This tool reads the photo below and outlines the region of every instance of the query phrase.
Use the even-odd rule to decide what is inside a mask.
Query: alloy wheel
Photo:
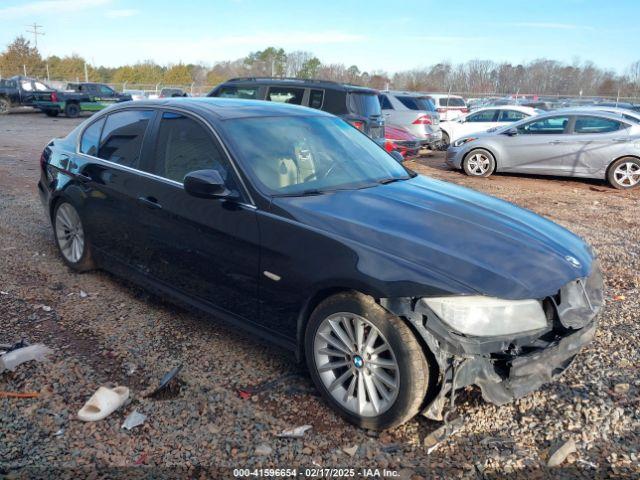
[[[640,166],[635,163],[631,162],[625,162],[617,166],[614,172],[614,176],[615,182],[624,187],[631,187],[637,185],[640,181]]]
[[[398,395],[400,384],[400,370],[393,350],[378,328],[361,316],[351,313],[335,313],[322,321],[315,335],[314,342],[314,357],[318,375],[331,396],[345,409],[355,414],[367,417],[377,416],[388,410],[394,403]]]
[[[470,172],[475,175],[483,175],[489,170],[490,166],[490,159],[484,154],[480,153],[476,153],[469,157],[467,164]]]
[[[80,261],[83,255],[85,246],[85,236],[80,218],[75,208],[68,203],[64,203],[57,209],[55,221],[55,231],[58,244],[63,255],[67,261],[74,264]]]

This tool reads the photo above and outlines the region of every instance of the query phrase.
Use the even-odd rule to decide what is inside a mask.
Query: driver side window
[[[555,116],[529,122],[519,126],[518,131],[519,134],[564,134],[569,121],[569,116]]]
[[[490,122],[494,121],[494,117],[496,116],[496,110],[487,110],[485,111],[477,112],[466,117],[465,122]]]
[[[211,133],[204,128],[201,124],[191,118],[177,113],[163,112],[159,129],[158,128],[156,151],[153,168],[150,173],[181,183],[187,174],[196,170],[213,169],[218,171],[230,190],[237,190],[231,171],[231,167],[226,158],[213,140]]]

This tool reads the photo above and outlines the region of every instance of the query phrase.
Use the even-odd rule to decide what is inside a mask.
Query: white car
[[[460,138],[474,133],[483,132],[495,127],[500,127],[519,120],[538,114],[538,110],[531,107],[527,107],[512,105],[499,106],[483,108],[476,110],[469,114],[458,118],[454,120],[440,123],[442,134],[442,142],[444,147],[448,146]]]
[[[440,116],[440,121],[446,121],[453,120],[463,115],[467,114],[469,110],[464,98],[456,95],[426,93],[425,95],[431,100]]]

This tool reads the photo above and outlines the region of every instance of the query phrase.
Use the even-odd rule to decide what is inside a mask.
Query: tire
[[[10,101],[6,98],[0,98],[0,115],[7,114],[9,113],[11,105]]]
[[[76,103],[67,103],[65,107],[65,116],[69,118],[75,118],[79,116],[80,112],[80,108],[78,104]]]
[[[607,176],[607,180],[612,187],[623,190],[635,188],[640,186],[640,160],[634,157],[623,157],[613,162],[608,169]]]
[[[443,129],[442,133],[441,148],[442,150],[446,150],[449,147],[450,143],[450,138],[448,134]]]
[[[71,268],[79,272],[89,271],[95,268],[95,264],[91,252],[91,245],[84,231],[81,219],[75,207],[70,203],[63,200],[57,204],[54,210],[52,224],[57,247],[65,263]],[[71,242],[71,248],[68,242]]]
[[[462,163],[462,166],[465,173],[470,176],[483,177],[487,177],[494,173],[496,166],[495,158],[488,150],[482,149],[474,149],[467,153]]]
[[[59,111],[57,110],[45,110],[44,113],[49,117],[56,117],[59,115]]]
[[[381,430],[397,426],[409,420],[419,412],[427,393],[431,371],[425,353],[409,327],[399,318],[388,313],[370,297],[355,292],[337,294],[321,302],[312,313],[305,332],[305,355],[310,374],[316,386],[328,403],[346,420],[360,427],[375,430]],[[354,348],[358,342],[347,345],[352,336],[357,339],[359,330],[361,348],[354,354]],[[377,336],[367,345],[374,330]],[[347,342],[340,340],[341,335]]]

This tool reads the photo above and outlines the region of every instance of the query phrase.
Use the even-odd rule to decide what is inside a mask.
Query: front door
[[[566,175],[567,157],[574,153],[568,135],[570,116],[566,115],[559,115],[530,121],[518,126],[514,135],[505,133],[501,143],[503,150],[503,158],[498,167],[500,171],[507,171],[551,175]]]
[[[168,286],[207,304],[258,323],[258,297],[259,237],[255,208],[245,203],[238,179],[229,161],[210,130],[198,120],[182,114],[164,111],[155,130],[155,150],[143,168],[155,177],[147,177],[139,191],[140,202],[147,207],[141,221],[142,229],[146,231],[147,246],[145,263],[151,276]],[[209,199],[197,198],[187,194],[183,187],[183,178],[190,172],[204,169],[215,169],[219,171],[229,190],[237,192],[243,200]]]

